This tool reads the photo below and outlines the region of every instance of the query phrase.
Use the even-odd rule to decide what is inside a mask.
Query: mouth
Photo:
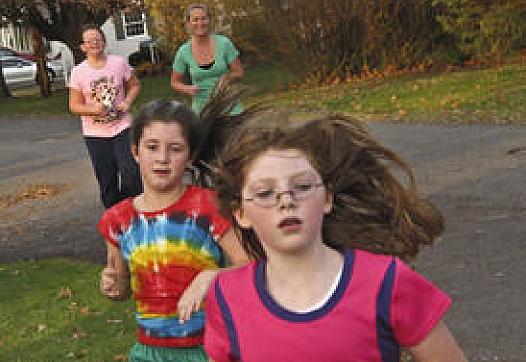
[[[157,175],[164,176],[168,175],[170,172],[170,170],[164,169],[155,169],[157,170],[153,170],[153,173]]]
[[[281,220],[278,225],[278,228],[288,231],[293,231],[298,229],[301,227],[302,223],[301,219],[294,217],[288,217]]]

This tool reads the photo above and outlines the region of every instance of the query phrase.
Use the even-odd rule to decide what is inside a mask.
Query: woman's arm
[[[413,357],[415,361],[420,362],[468,362],[461,349],[445,324],[441,320],[433,329],[425,339],[415,346],[407,349]]]
[[[237,81],[243,78],[244,72],[242,64],[238,56],[228,65],[229,69],[229,70],[220,80],[219,86],[224,87],[231,83],[235,81]]]
[[[92,105],[87,105],[85,101],[84,97],[81,91],[76,89],[70,88],[69,95],[69,108],[71,112],[78,115],[89,116],[102,116],[106,113],[104,108],[101,104],[97,103]]]
[[[178,311],[180,320],[185,321],[189,319],[192,312],[199,310],[202,303],[205,297],[209,287],[212,281],[219,272],[226,269],[208,269],[201,271],[187,288],[181,297],[178,304]],[[238,267],[246,264],[249,260],[232,228],[230,228],[218,241],[231,264],[231,267]]]
[[[183,74],[175,71],[172,72],[171,81],[171,85],[172,89],[177,92],[186,95],[191,96],[195,96],[198,92],[198,87],[195,85],[187,85],[183,83]]]

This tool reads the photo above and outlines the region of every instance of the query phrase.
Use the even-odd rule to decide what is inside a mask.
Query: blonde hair
[[[184,15],[184,19],[186,23],[190,20],[191,12],[196,9],[200,9],[204,11],[207,15],[210,20],[211,18],[211,14],[209,8],[206,4],[200,3],[191,3],[186,9]]]

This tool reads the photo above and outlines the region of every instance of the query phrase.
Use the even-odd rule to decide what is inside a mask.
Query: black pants
[[[127,129],[112,138],[94,137],[84,137],[87,148],[100,189],[101,201],[107,209],[125,198],[136,195],[142,192],[142,185],[138,166],[131,154],[130,145],[129,130]]]

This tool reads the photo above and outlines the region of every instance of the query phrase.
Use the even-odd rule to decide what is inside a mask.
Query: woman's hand
[[[192,282],[186,289],[182,295],[178,303],[178,313],[180,322],[183,323],[190,319],[192,313],[199,310],[202,303],[206,295],[208,288],[219,270],[203,270],[196,276]]]
[[[185,85],[185,93],[190,96],[196,96],[199,91],[199,89],[197,85]]]

